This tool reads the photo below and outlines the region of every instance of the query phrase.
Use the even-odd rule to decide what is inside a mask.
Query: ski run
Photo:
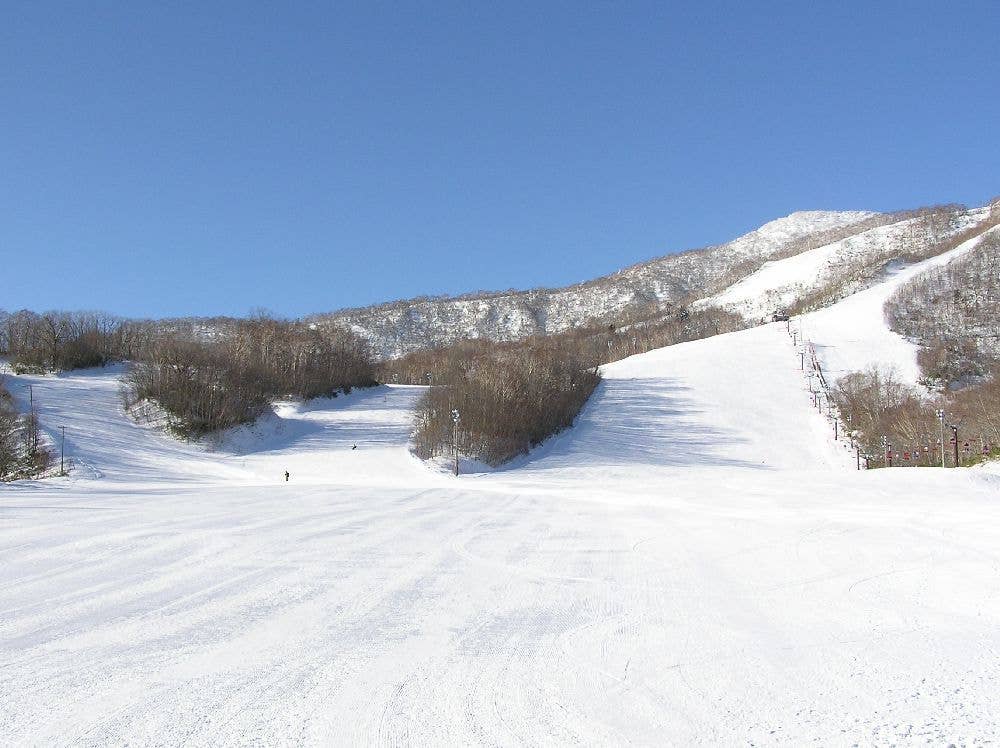
[[[20,403],[33,396],[53,445],[65,425],[70,478],[0,485],[0,741],[5,745],[82,745],[986,745],[1000,735],[1000,475],[990,469],[857,471],[854,453],[814,405],[789,331],[783,322],[645,353],[604,367],[604,380],[573,426],[507,469],[488,472],[468,464],[459,478],[414,460],[407,449],[411,410],[422,388],[385,386],[327,400],[276,404],[274,415],[206,447],[179,442],[122,414],[115,369],[6,380]],[[964,245],[942,257],[895,271],[883,283],[793,322],[832,377],[876,363],[891,364],[909,381],[916,379],[915,346],[885,328],[880,305],[903,279],[969,249]],[[803,258],[770,263],[746,283],[789,283]]]

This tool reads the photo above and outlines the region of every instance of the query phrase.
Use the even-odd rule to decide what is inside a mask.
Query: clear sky
[[[1000,2],[621,2],[232,3],[200,2],[5,2],[0,29],[0,309],[97,308],[132,316],[243,314],[258,306],[289,316],[418,295],[568,284],[676,250],[727,240],[771,219],[802,209],[896,209],[943,202],[982,203],[1000,193]]]

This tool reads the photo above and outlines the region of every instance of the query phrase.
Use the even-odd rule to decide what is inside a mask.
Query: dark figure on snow
[[[288,482],[289,480],[290,475],[288,471],[286,470],[284,474],[285,478],[285,481]]]
[[[352,444],[352,451],[357,449],[357,447],[355,443],[353,446]]]

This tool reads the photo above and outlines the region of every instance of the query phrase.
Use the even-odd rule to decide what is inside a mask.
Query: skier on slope
[[[289,481],[290,473],[286,470],[284,474],[285,478],[286,483],[287,482]]]

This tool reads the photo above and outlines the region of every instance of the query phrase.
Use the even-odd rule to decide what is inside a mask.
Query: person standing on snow
[[[285,481],[288,482],[289,480],[290,475],[288,471],[286,470],[284,474],[285,478]]]

